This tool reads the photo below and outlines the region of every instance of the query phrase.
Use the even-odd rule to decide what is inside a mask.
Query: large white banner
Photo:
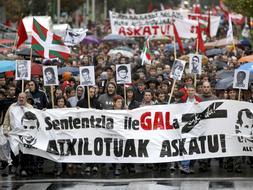
[[[197,38],[196,32],[196,28],[198,24],[198,20],[202,24],[202,28],[207,28],[208,22],[208,15],[189,13],[185,11],[167,10],[155,12],[144,14],[123,14],[115,12],[110,11],[110,18],[112,33],[127,36],[162,36],[167,35],[174,36],[173,29],[171,24],[173,19],[174,20],[179,36],[183,38]],[[210,18],[211,28],[210,33],[211,37],[216,36],[220,21],[220,16],[211,16]]]
[[[219,100],[215,101],[210,101],[197,104],[176,104],[146,107],[140,108],[133,110],[102,110],[70,108],[58,109],[49,109],[45,111],[34,109],[22,109],[16,106],[10,111],[12,130],[9,139],[12,150],[16,153],[19,149],[25,153],[37,155],[59,162],[84,163],[94,162],[95,163],[146,163],[167,162],[185,160],[220,157],[235,156],[253,156],[253,104],[251,103],[228,100]]]

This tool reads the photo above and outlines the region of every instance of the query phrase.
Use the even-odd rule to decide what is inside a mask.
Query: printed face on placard
[[[117,84],[131,83],[131,69],[130,64],[119,64],[121,65],[116,65],[116,74]]]
[[[84,67],[80,67],[80,84],[84,86],[91,86],[95,85],[94,67],[95,66],[86,66]]]
[[[59,84],[58,77],[57,66],[44,66],[43,69],[43,73],[44,85],[46,86],[57,85]]]
[[[233,88],[244,89],[248,89],[249,79],[250,72],[245,70],[235,70],[234,76],[233,87]]]
[[[16,63],[16,80],[30,80],[31,76],[30,77],[31,73],[31,68],[30,61],[22,60],[17,60]]]
[[[189,72],[193,74],[201,74],[202,58],[202,56],[197,54],[193,54],[190,56],[189,67]]]
[[[185,63],[185,61],[179,60],[175,60],[173,65],[172,70],[171,77],[175,80],[181,80],[183,74]]]
[[[21,120],[21,123],[23,127],[25,134],[19,136],[20,140],[26,145],[30,145],[31,146],[35,144],[36,144],[37,140],[37,135],[39,131],[39,123],[38,119],[35,114],[29,111],[27,113],[26,111]]]

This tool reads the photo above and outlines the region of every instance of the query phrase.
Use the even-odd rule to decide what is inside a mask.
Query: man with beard
[[[113,98],[116,93],[116,84],[113,82],[109,82],[106,89],[106,93],[103,94],[99,96],[98,101],[99,102],[102,109],[111,110],[113,109]]]

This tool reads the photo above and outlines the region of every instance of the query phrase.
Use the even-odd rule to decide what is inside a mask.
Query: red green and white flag
[[[143,66],[146,62],[146,64],[151,64],[151,53],[149,43],[149,39],[148,37],[144,45],[143,50],[141,54],[142,64]]]
[[[41,25],[39,24],[37,20],[33,19],[33,23],[32,40],[31,45],[32,43],[32,49],[36,51],[41,57],[49,59],[56,58],[67,60],[70,54],[70,49],[66,46],[65,45],[62,40],[61,37],[54,34]]]

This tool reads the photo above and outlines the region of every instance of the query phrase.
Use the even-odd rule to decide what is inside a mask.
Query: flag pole
[[[175,34],[173,39],[174,49],[174,59],[177,59],[176,47],[176,43]]]
[[[90,86],[87,86],[87,90],[88,104],[88,108],[90,109],[91,108],[90,101],[89,87]]]
[[[124,82],[124,97],[125,107],[125,109],[127,105],[126,100],[126,87]]]
[[[239,102],[241,98],[241,89],[239,89],[238,100]]]
[[[196,41],[197,39],[196,46],[196,54],[198,54],[199,48],[199,43],[198,34],[198,30],[200,30],[199,26],[200,28],[199,23],[199,18],[198,16],[198,20],[197,33],[197,37]],[[194,77],[194,86],[196,89],[197,81],[197,77],[195,72]]]
[[[14,52],[17,42],[17,41],[18,36],[16,32],[15,39],[12,49],[12,52]],[[16,52],[13,54],[16,55]]]
[[[171,101],[174,90],[176,82],[176,80],[173,80],[173,83],[170,95],[168,103],[169,105],[171,102]]]
[[[22,92],[23,94],[24,90],[24,79],[22,79],[22,84],[21,82],[22,88],[21,86]]]
[[[52,108],[54,108],[55,107],[54,102],[54,91],[53,93],[54,87],[53,89],[54,85],[51,85],[50,88],[51,94]]]

